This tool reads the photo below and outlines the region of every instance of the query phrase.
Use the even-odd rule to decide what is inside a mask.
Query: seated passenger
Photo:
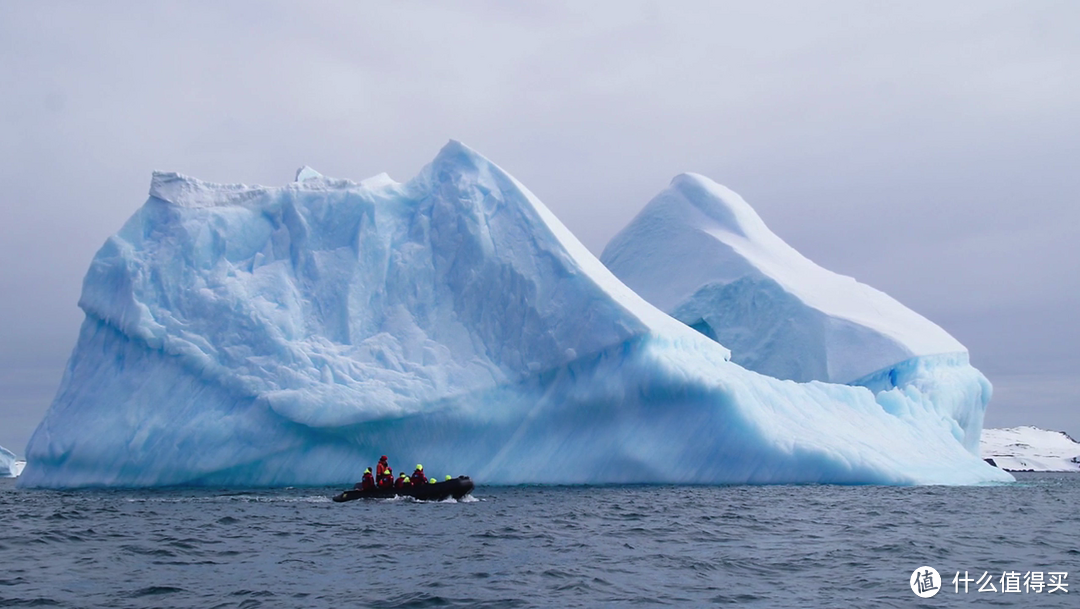
[[[392,470],[388,464],[387,457],[383,454],[378,463],[376,469],[376,481],[381,488],[383,485],[383,479],[387,477],[387,486],[391,486],[394,480]]]
[[[370,468],[367,468],[362,478],[361,487],[362,490],[371,490],[375,488],[375,481]]]
[[[411,477],[411,482],[415,485],[419,485],[427,483],[427,478],[424,473],[422,464],[417,464],[416,468],[413,473]]]
[[[377,484],[378,488],[383,489],[390,489],[394,487],[394,481],[392,476],[384,475],[377,480]]]
[[[404,488],[408,486],[411,486],[411,482],[404,472],[402,472],[396,482],[395,485],[396,488]]]

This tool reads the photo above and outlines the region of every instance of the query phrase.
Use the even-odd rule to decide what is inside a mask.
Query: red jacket
[[[427,484],[427,478],[421,470],[415,470],[412,475],[410,479],[413,485],[418,485]]]
[[[386,462],[381,461],[377,464],[376,471],[376,476],[379,477],[383,476],[385,474],[392,475],[392,471]]]
[[[370,472],[365,472],[362,478],[362,490],[370,490],[375,488],[375,482],[373,477]]]

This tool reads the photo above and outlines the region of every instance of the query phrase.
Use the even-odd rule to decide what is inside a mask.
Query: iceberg
[[[0,478],[10,478],[19,476],[26,462],[17,460],[15,454],[1,446],[0,447]]]
[[[36,487],[207,485],[313,485],[351,483],[381,455],[424,464],[432,474],[469,474],[481,484],[544,483],[973,483],[1012,479],[965,449],[957,419],[943,414],[935,396],[911,386],[876,397],[867,387],[774,379],[731,362],[728,349],[654,307],[617,279],[535,196],[502,169],[458,142],[450,142],[413,180],[399,184],[384,174],[361,182],[329,178],[305,166],[294,183],[281,187],[211,184],[173,173],[154,173],[148,200],[96,254],[84,281],[80,305],[86,316],[56,397],[27,446],[28,466],[19,484]]]
[[[967,349],[943,329],[881,291],[816,265],[777,236],[741,196],[699,174],[682,174],[650,202],[605,248],[600,260],[628,286],[650,302],[696,330],[730,349],[735,363],[768,376],[800,382],[818,381],[864,386],[879,394],[878,400],[885,409],[905,407],[893,397],[903,392],[916,392],[959,426],[958,437],[969,451],[977,455],[983,416],[993,389],[982,373],[970,366]]]
[[[996,466],[1008,471],[1075,472],[1080,471],[1080,444],[1065,432],[1047,430],[1031,426],[1023,426],[1003,429],[985,429],[981,437],[981,453],[984,458],[992,460]]]

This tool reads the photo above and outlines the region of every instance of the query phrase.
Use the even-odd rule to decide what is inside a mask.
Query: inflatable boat
[[[367,490],[356,488],[344,491],[331,498],[336,502],[343,502],[361,499],[387,499],[399,496],[406,496],[426,501],[440,501],[449,498],[459,499],[471,492],[474,488],[474,484],[468,476],[459,476],[458,478],[434,483],[398,488],[378,488]]]

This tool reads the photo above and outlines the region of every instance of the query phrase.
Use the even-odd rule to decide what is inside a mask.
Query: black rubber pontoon
[[[374,489],[365,491],[358,488],[344,491],[331,499],[336,502],[343,502],[361,499],[387,499],[399,496],[406,496],[427,501],[440,501],[452,497],[458,500],[474,490],[474,484],[468,476],[459,476],[458,478],[440,482],[392,489]]]

